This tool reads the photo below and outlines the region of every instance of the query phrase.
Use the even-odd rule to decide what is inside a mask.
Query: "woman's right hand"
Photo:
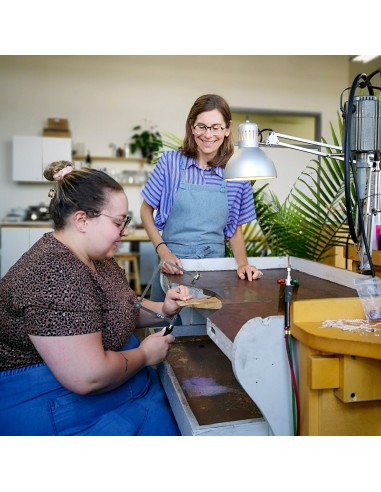
[[[164,250],[160,253],[159,258],[160,256],[160,262],[170,262],[182,268],[182,264],[180,259],[174,254],[171,251],[167,246],[161,248]],[[179,275],[183,273],[182,270],[179,270],[174,267],[173,266],[166,263],[166,264],[162,265],[161,270],[163,273]]]
[[[151,366],[159,363],[164,361],[168,354],[171,346],[175,339],[175,337],[171,334],[164,336],[163,335],[166,328],[163,328],[162,330],[148,336],[141,342],[140,347],[144,353],[146,362],[145,366]]]
[[[143,200],[140,211],[142,223],[153,245],[156,245],[156,252],[159,256],[161,262],[168,261],[182,267],[182,264],[179,258],[171,252],[158,230],[154,222],[154,215],[155,209],[144,200]],[[183,272],[167,264],[162,266],[161,271],[168,274],[177,274],[179,275]]]

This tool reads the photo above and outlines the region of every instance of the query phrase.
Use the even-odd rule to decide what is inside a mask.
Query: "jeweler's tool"
[[[183,275],[188,275],[192,277],[191,286],[200,278],[200,273],[196,272],[190,272],[183,269],[183,268],[168,261],[163,261],[157,265],[151,277],[138,301],[133,303],[136,309],[142,309],[160,319],[163,321],[168,321],[169,323],[164,332],[164,336],[172,332],[176,320],[178,316],[177,314],[171,318],[160,314],[146,307],[142,304],[149,289],[151,288],[153,281],[163,265],[168,264],[182,271]],[[196,289],[191,287],[188,289],[195,289],[194,293],[195,292],[201,289]],[[173,284],[176,286],[178,284]],[[198,294],[201,296],[201,293]]]
[[[299,286],[299,280],[291,278],[291,266],[290,257],[288,257],[288,262],[286,279],[277,279],[277,283],[280,284],[281,288],[279,294],[279,312],[284,312],[285,318],[285,327],[288,328],[290,327],[290,305],[292,301],[293,294],[296,294]]]
[[[193,272],[187,271],[171,262],[167,261],[162,261],[164,262],[159,263],[155,269],[141,296],[140,297],[141,300],[144,300],[146,294],[151,287],[156,276],[163,265],[167,264],[176,268],[182,271],[183,275],[187,275],[192,277],[191,285],[193,285],[200,278],[201,274],[197,272]]]
[[[149,313],[158,318],[162,321],[166,321],[169,322],[169,326],[167,326],[165,330],[163,336],[167,335],[172,332],[174,326],[178,316],[176,313],[176,315],[172,317],[168,317],[154,311],[148,308],[142,304],[144,300],[139,300],[141,301],[137,301],[133,302],[134,308],[137,310],[141,309]]]
[[[193,272],[187,271],[181,267],[169,261],[165,261],[160,264],[160,266],[167,264],[179,270],[184,274],[182,275],[187,275],[192,277],[191,285],[195,285],[193,284],[200,278],[201,274],[198,272]]]

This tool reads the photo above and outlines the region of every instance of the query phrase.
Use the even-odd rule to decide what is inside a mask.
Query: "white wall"
[[[108,145],[112,142],[121,145],[129,139],[133,125],[144,123],[145,119],[157,125],[160,132],[170,132],[182,138],[184,131],[185,119],[195,99],[205,93],[217,93],[225,97],[232,107],[317,112],[322,112],[322,134],[329,142],[330,136],[329,122],[336,123],[341,93],[349,84],[349,56],[277,56],[273,55],[253,56],[159,56],[137,55],[133,56],[0,56],[0,221],[12,207],[32,205],[48,201],[47,194],[50,184],[22,184],[12,182],[11,163],[11,141],[13,135],[40,136],[49,116],[68,118],[74,143],[81,142],[95,155],[111,155]],[[286,166],[290,171],[277,186],[288,193],[296,178],[292,171],[293,152],[290,151],[289,162],[276,162],[277,167]],[[139,208],[138,198],[135,194],[129,207],[135,211]],[[306,165],[311,157],[306,153]]]

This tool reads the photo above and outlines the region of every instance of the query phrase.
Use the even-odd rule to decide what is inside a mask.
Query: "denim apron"
[[[225,257],[225,240],[224,231],[228,218],[228,206],[227,183],[223,179],[221,185],[205,185],[191,184],[186,182],[185,172],[188,159],[184,159],[181,166],[181,179],[174,203],[162,233],[162,238],[172,252],[181,259],[216,258]],[[158,274],[153,283],[151,291],[151,299],[157,301],[163,300],[165,295],[160,285],[160,278]]]
[[[63,387],[44,363],[0,372],[0,435],[39,436],[65,435],[104,436],[141,435],[149,436],[180,435],[179,430],[156,371],[150,367],[144,368],[118,388],[104,393],[91,395],[78,395]],[[134,333],[123,349],[131,349],[139,346],[140,341]]]

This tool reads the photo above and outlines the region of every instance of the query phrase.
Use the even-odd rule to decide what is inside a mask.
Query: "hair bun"
[[[69,173],[74,169],[74,165],[69,161],[55,161],[45,168],[44,173],[44,177],[49,181],[58,181],[62,180],[65,175]]]

